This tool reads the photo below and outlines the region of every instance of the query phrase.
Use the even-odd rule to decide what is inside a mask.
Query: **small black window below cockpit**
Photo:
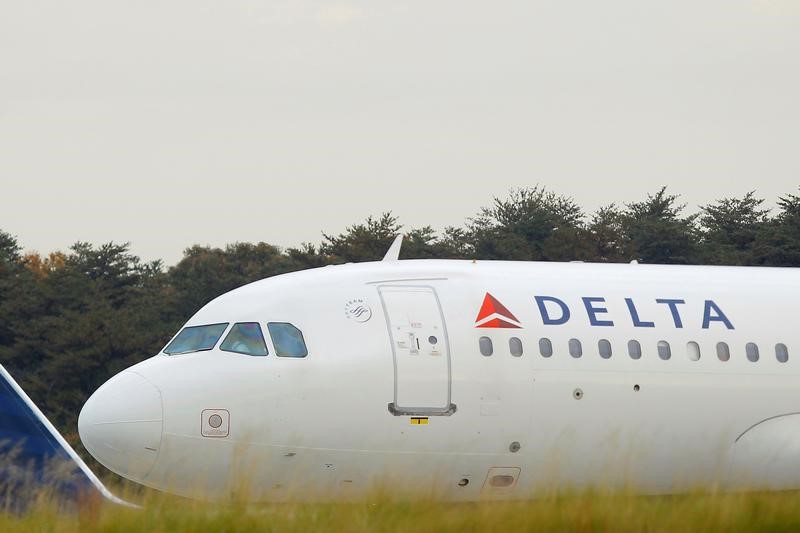
[[[254,356],[266,356],[268,352],[260,325],[252,322],[250,323],[236,323],[232,328],[220,346],[219,350]]]
[[[171,341],[163,351],[167,354],[174,355],[199,351],[205,351],[213,349],[227,327],[228,323],[186,327]]]
[[[308,353],[302,332],[292,324],[288,323],[268,323],[268,328],[277,355],[281,357],[306,357]]]

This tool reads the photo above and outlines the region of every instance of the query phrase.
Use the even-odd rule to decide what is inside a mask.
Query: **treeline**
[[[78,242],[66,252],[26,253],[16,238],[0,230],[0,360],[73,444],[77,442],[76,417],[87,396],[115,372],[156,353],[194,312],[214,297],[245,283],[282,273],[332,264],[380,259],[402,227],[396,216],[387,213],[351,226],[339,235],[323,235],[322,243],[283,250],[266,243],[232,243],[223,249],[200,246],[188,247],[179,263],[167,268],[159,261],[147,263],[130,253],[128,244],[109,243],[99,246]],[[448,227],[438,235],[431,227],[409,229],[400,258],[446,258],[512,260],[624,262],[731,265],[800,266],[800,196],[787,194],[779,199],[777,209],[769,210],[753,192],[739,198],[725,198],[699,208],[698,214],[687,214],[678,197],[661,189],[640,202],[606,206],[588,215],[572,199],[538,187],[514,190],[483,208],[462,226]]]

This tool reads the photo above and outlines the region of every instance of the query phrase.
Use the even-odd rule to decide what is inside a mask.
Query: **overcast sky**
[[[16,234],[26,249],[44,252],[66,248],[75,241],[132,241],[134,252],[147,259],[162,258],[172,265],[188,245],[262,240],[284,246],[320,241],[322,231],[336,233],[371,214],[392,210],[407,227],[457,225],[512,187],[540,185],[573,197],[590,212],[601,204],[638,200],[665,184],[691,206],[754,189],[772,205],[779,194],[796,191],[800,181],[800,3],[795,0],[723,1],[526,1],[517,2],[415,1],[323,2],[272,0],[181,1],[0,1],[0,229]]]

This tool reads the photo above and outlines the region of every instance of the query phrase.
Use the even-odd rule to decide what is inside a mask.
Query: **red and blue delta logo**
[[[487,292],[484,299],[477,317],[475,321],[475,327],[480,328],[494,328],[517,329],[522,328],[520,323],[513,313],[488,292]]]

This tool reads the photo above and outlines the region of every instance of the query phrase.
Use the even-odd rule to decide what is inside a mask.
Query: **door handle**
[[[411,332],[408,333],[409,343],[409,351],[411,355],[419,355],[419,341],[415,333]]]

